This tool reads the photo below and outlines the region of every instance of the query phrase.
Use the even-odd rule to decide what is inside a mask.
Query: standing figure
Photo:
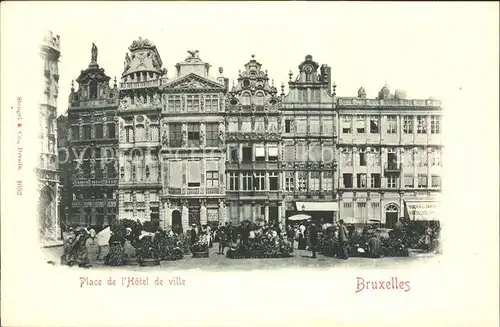
[[[98,50],[95,44],[93,43],[92,42],[91,58],[91,62],[96,63],[94,62],[98,62],[97,61]]]
[[[343,220],[341,219],[339,222],[338,238],[339,242],[339,257],[343,259],[348,259],[347,247],[348,241],[348,232]]]
[[[305,250],[306,248],[307,240],[306,242],[305,232],[306,228],[305,228],[304,224],[301,224],[299,228],[299,232],[298,247],[299,250]]]
[[[289,243],[291,248],[291,251],[292,253],[294,248],[295,232],[291,225],[289,225],[287,229],[287,239]]]
[[[310,249],[312,252],[312,258],[316,258],[316,254],[318,243],[318,231],[316,227],[314,222],[313,222],[310,227],[309,230],[309,235]]]

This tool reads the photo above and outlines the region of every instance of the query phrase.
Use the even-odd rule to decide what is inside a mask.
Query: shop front
[[[320,202],[318,201],[314,202],[312,201],[308,202],[296,201],[294,210],[287,210],[286,214],[287,218],[292,216],[300,214],[310,216],[310,219],[315,222],[319,226],[320,224],[329,223],[331,224],[338,220],[337,219],[338,215],[339,207],[337,202]],[[292,223],[287,219],[287,224]]]

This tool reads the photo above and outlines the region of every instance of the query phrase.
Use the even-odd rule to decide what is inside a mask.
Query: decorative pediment
[[[174,89],[178,90],[183,89],[197,90],[210,89],[215,89],[213,88],[219,89],[224,92],[225,86],[216,82],[202,77],[195,74],[190,74],[173,81],[165,86],[165,89]]]
[[[95,80],[99,83],[108,83],[110,79],[110,77],[105,74],[103,68],[99,68],[99,66],[97,65],[93,65],[91,64],[86,70],[82,70],[79,76],[76,80],[79,84],[85,84],[89,82],[91,80]]]

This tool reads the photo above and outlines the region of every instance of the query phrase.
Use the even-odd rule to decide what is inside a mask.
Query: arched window
[[[250,104],[250,93],[244,93],[242,96],[242,105],[247,106],[251,105]]]
[[[109,98],[113,98],[113,94],[111,91],[109,94]]]
[[[398,212],[399,210],[398,211],[398,206],[396,204],[390,203],[392,204],[388,204],[386,208],[386,212]]]
[[[255,105],[259,106],[263,106],[264,104],[264,94],[262,92],[258,92],[255,96],[255,100],[254,100]]]
[[[97,97],[97,82],[96,80],[92,80],[90,83],[90,98],[92,99],[96,99]]]

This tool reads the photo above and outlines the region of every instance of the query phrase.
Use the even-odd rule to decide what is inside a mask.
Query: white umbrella
[[[296,214],[298,215],[294,215],[290,217],[288,217],[289,220],[296,221],[305,220],[311,218],[311,216],[303,214]]]
[[[101,246],[108,245],[110,237],[111,237],[111,230],[109,226],[101,231],[96,235],[96,238],[98,242],[98,245]]]

